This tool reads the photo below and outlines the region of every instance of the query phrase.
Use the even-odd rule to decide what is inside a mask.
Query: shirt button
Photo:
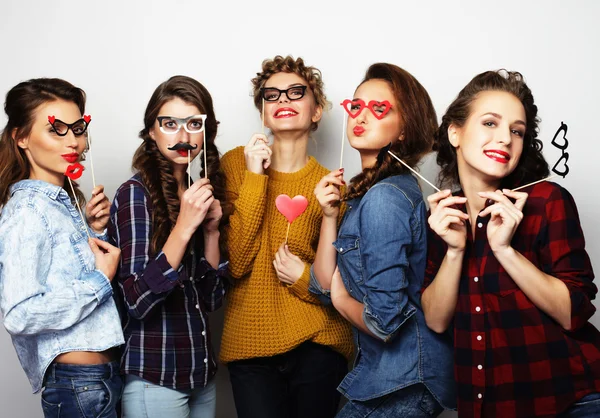
[[[481,222],[477,224],[478,228],[482,228],[483,224]]]
[[[202,331],[201,335],[204,336],[206,335],[206,332],[204,331]]]
[[[185,287],[183,283],[182,282],[179,286],[180,288],[184,288]]]
[[[479,280],[479,278],[478,277],[474,277],[473,281],[474,279],[474,282],[478,282]]]
[[[200,309],[199,304],[196,304],[195,307],[196,309]]]
[[[479,365],[477,366],[478,370],[482,370],[483,368],[483,366],[481,365]]]
[[[480,335],[478,335],[477,338],[478,341],[481,341],[482,340],[482,336]]]
[[[206,357],[204,360],[204,363],[208,363],[208,359]]]
[[[475,308],[476,312],[480,312],[481,310],[482,309],[478,306]]]
[[[340,252],[344,251],[343,250],[343,248],[340,248]]]
[[[482,394],[480,393],[477,395],[478,399],[482,399]]]
[[[86,227],[84,226],[82,226],[80,227],[82,231],[85,231],[86,229]]]

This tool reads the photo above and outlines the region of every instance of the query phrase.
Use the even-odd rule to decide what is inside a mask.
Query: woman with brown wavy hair
[[[223,178],[219,170],[219,156],[215,141],[218,123],[215,117],[211,95],[203,85],[190,77],[176,76],[157,86],[147,106],[141,136],[142,141],[133,158],[133,168],[138,172],[117,190],[111,210],[111,236],[123,252],[118,275],[118,282],[125,305],[124,330],[126,342],[121,364],[126,380],[123,396],[124,417],[214,417],[216,404],[215,361],[207,315],[221,306],[224,293],[223,279],[227,268],[220,245],[221,202],[224,196]],[[203,167],[200,176],[207,172],[208,178],[201,178],[188,186],[187,163],[201,152],[206,152],[207,167]],[[203,150],[204,135],[206,146]]]
[[[442,180],[450,186],[460,186],[458,191],[443,190],[430,196],[429,253],[422,299],[428,325],[438,333],[454,332],[455,374],[458,392],[458,412],[460,417],[600,417],[600,332],[588,321],[596,309],[592,303],[597,290],[575,202],[567,190],[555,183],[540,180],[548,176],[549,168],[542,154],[542,142],[538,137],[538,110],[531,91],[520,73],[502,70],[485,72],[476,76],[461,90],[444,115],[436,140]],[[521,192],[512,189],[532,183]]]
[[[123,386],[118,365],[116,347],[123,343],[123,335],[111,285],[119,260],[119,250],[106,242],[109,202],[99,185],[94,191],[95,195],[86,206],[86,221],[82,220],[76,206],[85,204],[83,196],[74,182],[72,189],[65,174],[70,165],[83,159],[86,147],[88,119],[84,115],[86,97],[84,91],[61,79],[40,78],[22,82],[11,89],[6,96],[5,111],[9,119],[0,139],[0,305],[5,328],[10,333],[20,361],[29,379],[34,392],[42,391],[41,400],[44,417],[116,417],[116,409]]]
[[[323,211],[319,245],[311,276],[311,290],[320,296],[324,303],[330,303],[353,327],[357,349],[356,364],[338,388],[349,400],[337,417],[435,417],[445,408],[454,408],[451,342],[448,336],[438,335],[427,328],[420,300],[420,293],[426,262],[426,207],[416,178],[402,165],[387,153],[388,149],[413,167],[431,150],[437,126],[436,114],[427,91],[411,74],[393,64],[379,63],[370,66],[346,109],[350,115],[347,126],[350,145],[361,153],[362,172],[352,179],[345,194],[341,192],[343,171],[337,170],[325,176],[316,187],[315,192]],[[339,201],[344,199],[347,208],[338,231],[337,220],[340,210]]]
[[[252,81],[255,106],[263,115],[265,125],[273,135],[272,145],[264,134],[254,134],[246,146],[233,149],[223,157],[222,165],[226,178],[227,202],[231,216],[227,232],[233,283],[228,295],[228,301],[220,357],[228,365],[238,417],[276,418],[287,417],[334,417],[340,396],[335,389],[347,369],[347,358],[352,355],[350,329],[333,309],[321,305],[318,299],[308,291],[310,265],[314,259],[321,217],[318,203],[312,194],[315,185],[328,171],[309,155],[307,147],[311,132],[317,129],[323,110],[328,106],[320,73],[316,68],[307,66],[301,58],[276,56],[263,62],[262,69]],[[286,244],[287,219],[276,210],[275,199],[281,194],[306,196],[309,201],[306,211],[293,222]]]

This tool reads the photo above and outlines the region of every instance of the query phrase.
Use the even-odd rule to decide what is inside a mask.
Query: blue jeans
[[[438,403],[428,389],[422,384],[415,384],[385,396],[366,401],[349,401],[336,416],[336,418],[379,418],[395,417],[410,418],[428,418],[438,416],[443,410],[442,406]]]
[[[151,383],[135,375],[127,374],[125,378],[125,389],[123,393],[122,408],[123,418],[214,418],[216,413],[216,383],[214,377],[205,387],[188,390],[176,390]]]
[[[119,372],[119,364],[115,362],[105,364],[95,365],[76,365],[55,363],[50,366],[46,372],[43,390],[41,396],[42,407],[45,418],[67,418],[71,417],[84,418],[117,418],[115,409],[120,399],[123,387],[123,382]]]
[[[593,393],[585,396],[578,401],[573,404],[568,410],[558,416],[560,418],[595,418],[600,417],[600,393]]]

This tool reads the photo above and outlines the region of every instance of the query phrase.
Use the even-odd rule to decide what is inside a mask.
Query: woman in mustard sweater
[[[332,308],[321,305],[317,297],[309,292],[310,265],[314,260],[321,220],[321,209],[312,192],[320,179],[329,172],[306,152],[311,131],[316,130],[327,102],[319,69],[305,65],[301,58],[277,57],[263,62],[261,72],[252,80],[255,106],[264,114],[264,123],[274,135],[271,146],[266,135],[254,134],[246,146],[233,149],[222,158],[222,168],[226,177],[227,204],[225,210],[230,215],[227,234],[230,257],[230,272],[235,281],[229,291],[220,357],[228,365],[238,417],[280,418],[285,417],[334,417],[340,399],[336,389],[347,370],[347,361],[352,355],[351,331],[348,325]],[[305,196],[309,202],[306,211],[294,221],[285,246],[288,221],[276,210],[275,199],[281,194]]]

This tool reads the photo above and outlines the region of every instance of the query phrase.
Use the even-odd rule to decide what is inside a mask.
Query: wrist
[[[450,261],[462,261],[464,254],[464,248],[448,248],[446,255],[446,258]]]
[[[178,238],[184,241],[188,242],[191,238],[193,235],[194,231],[190,231],[189,228],[184,227],[182,226],[178,223],[177,222],[171,233],[172,234],[173,234]]]
[[[493,248],[492,247],[492,251],[497,259],[506,259],[515,255],[515,250],[510,246],[501,246],[503,247]]]

